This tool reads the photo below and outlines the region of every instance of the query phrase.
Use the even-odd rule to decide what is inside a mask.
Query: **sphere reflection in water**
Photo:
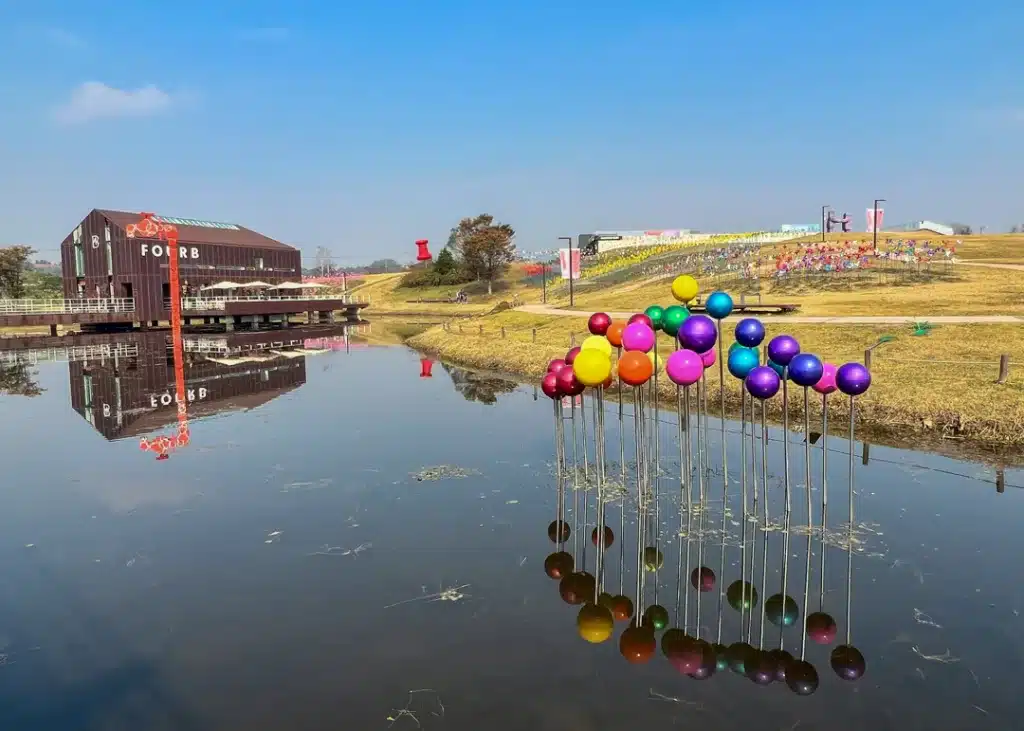
[[[563,520],[557,520],[551,522],[548,527],[548,537],[552,542],[563,543],[569,539],[571,530],[569,524]]]
[[[830,656],[830,663],[833,670],[841,679],[853,682],[858,680],[866,673],[866,662],[861,652],[856,648],[850,645],[842,645],[833,649]]]
[[[647,571],[652,572],[661,569],[664,562],[664,558],[662,552],[655,547],[648,547],[644,549],[644,565]]]
[[[639,625],[634,621],[625,629],[620,637],[619,647],[620,652],[627,661],[634,664],[641,664],[649,661],[657,648],[654,632],[648,626]]]
[[[748,611],[757,605],[758,599],[758,594],[756,588],[749,582],[738,580],[731,583],[727,589],[727,601],[732,608],[737,611]]]
[[[573,557],[567,552],[561,551],[550,554],[545,560],[544,565],[545,572],[551,579],[560,580],[569,575],[572,571],[574,567]]]
[[[662,639],[662,652],[674,668],[682,674],[689,675],[699,670],[702,658],[701,652],[694,638],[686,635],[684,631],[678,628],[672,628],[666,631]]]
[[[787,671],[785,681],[790,690],[798,695],[805,696],[813,694],[817,690],[819,683],[819,678],[816,669],[808,662],[801,660],[797,660],[792,662]]]
[[[586,603],[581,609],[577,618],[577,627],[579,635],[585,640],[592,643],[601,643],[607,641],[613,633],[614,625],[611,611],[605,607],[591,603]]]
[[[610,527],[605,526],[604,531],[604,547],[608,548],[613,545],[615,538],[614,533]],[[597,527],[592,530],[591,538],[592,544],[599,547],[599,535]]]
[[[716,672],[723,672],[729,668],[728,648],[725,644],[716,643],[711,646],[715,656],[716,666]]]
[[[777,667],[773,657],[768,652],[754,648],[747,662],[746,674],[749,679],[756,684],[761,685],[767,685],[773,683],[776,679]]]
[[[733,672],[745,676],[748,663],[750,662],[754,648],[746,642],[737,642],[730,645],[727,651],[727,656],[729,667]]]
[[[707,567],[702,566],[693,570],[690,577],[691,585],[700,592],[710,592],[714,590],[716,582],[716,577],[714,571]]]
[[[822,612],[816,612],[807,616],[806,621],[806,631],[809,639],[820,645],[829,645],[835,640],[837,632],[837,626],[835,621],[829,614]]]
[[[626,621],[632,618],[634,610],[634,606],[632,600],[628,597],[624,595],[617,595],[611,598],[610,607],[613,617],[617,621]]]
[[[559,583],[559,591],[562,598],[567,604],[578,605],[594,598],[595,582],[594,577],[586,572],[573,572],[564,577]]]
[[[714,651],[711,645],[707,641],[700,639],[693,640],[700,655],[699,667],[693,672],[687,676],[697,680],[703,680],[711,677],[715,672],[717,665]]]
[[[643,624],[658,632],[663,630],[667,627],[669,620],[669,614],[666,608],[660,605],[654,604],[646,609],[643,616]]]
[[[775,594],[766,600],[764,608],[766,618],[775,625],[788,627],[794,625],[799,617],[799,606],[793,598],[787,595]]]
[[[779,682],[786,682],[786,678],[787,670],[794,661],[794,657],[790,652],[780,649],[775,649],[767,652],[775,668],[775,679]]]

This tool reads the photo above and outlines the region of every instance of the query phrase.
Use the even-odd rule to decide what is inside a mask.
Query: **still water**
[[[606,403],[608,478],[604,516],[614,538],[604,553],[602,589],[637,602],[637,550],[647,549],[651,571],[644,570],[643,606],[664,605],[669,622],[707,641],[801,652],[804,615],[821,610],[835,619],[837,636],[829,645],[806,642],[805,655],[820,677],[816,693],[801,698],[779,681],[763,688],[727,667],[700,681],[679,673],[658,648],[647,663],[631,664],[619,650],[624,621],[604,644],[585,643],[575,628],[580,606],[545,571],[545,559],[561,548],[591,575],[597,572],[591,534],[597,514],[593,411],[576,412],[576,460],[567,417],[563,481],[557,477],[553,405],[531,387],[425,362],[409,349],[370,346],[364,333],[311,333],[291,343],[197,336],[185,341],[189,442],[159,455],[139,449],[140,439],[177,430],[174,375],[163,341],[139,336],[65,353],[0,354],[5,395],[0,396],[0,728],[22,731],[288,729],[614,729],[698,724],[712,729],[1010,729],[1024,709],[1017,684],[1024,668],[1020,569],[1023,475],[1007,470],[1002,495],[988,467],[874,445],[866,465],[855,445],[855,549],[848,577],[848,444],[841,433],[829,437],[828,530],[807,532],[802,434],[791,436],[792,515],[785,525],[781,430],[770,430],[767,526],[763,485],[756,519],[744,518],[740,462],[752,449],[736,421],[727,423],[728,495],[724,496],[719,422],[709,419],[704,507],[681,512],[675,416],[661,412],[659,473],[651,470],[654,494],[641,537],[637,516],[632,412],[623,410],[626,499],[612,499],[621,477],[618,405]],[[867,671],[856,683],[839,678],[830,667],[830,651],[847,641],[861,651]],[[764,599],[782,592],[783,574],[797,613],[781,630]],[[760,597],[751,610],[736,611],[722,589],[746,578]],[[820,439],[813,447],[812,524],[821,523]],[[562,547],[548,539],[561,504],[571,535]],[[703,565],[706,593],[693,589],[690,573]]]

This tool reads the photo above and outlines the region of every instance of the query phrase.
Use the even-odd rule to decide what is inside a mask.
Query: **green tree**
[[[0,394],[33,397],[40,395],[44,391],[34,380],[35,373],[24,363],[0,364]]]
[[[12,246],[0,248],[0,295],[16,299],[24,296],[25,275],[30,255],[36,252],[28,246]]]
[[[457,261],[464,258],[466,243],[479,232],[494,225],[494,217],[489,214],[481,214],[476,216],[463,218],[456,226],[452,228],[445,248],[451,250]]]
[[[493,294],[493,282],[504,274],[515,257],[514,229],[508,224],[494,223],[492,217],[487,214],[486,218],[491,222],[472,231],[462,243],[462,262],[465,269],[477,278],[486,282],[489,294]]]

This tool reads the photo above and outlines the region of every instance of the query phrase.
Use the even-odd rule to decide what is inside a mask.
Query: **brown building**
[[[136,437],[172,427],[177,421],[173,356],[166,333],[154,331],[137,331],[121,335],[121,341],[137,344],[137,356],[69,363],[70,396],[72,408],[108,440]],[[205,354],[186,352],[184,356],[187,406],[190,420],[224,412],[253,408],[306,384],[306,357],[274,357],[268,353],[266,359],[231,363],[231,359],[213,358]]]
[[[61,243],[63,290],[66,299],[134,299],[135,321],[144,323],[169,319],[169,263],[166,243],[155,239],[127,238],[126,227],[141,220],[139,213],[94,209]],[[178,229],[180,280],[194,290],[224,280],[240,283],[259,281],[274,285],[288,281],[301,282],[301,254],[299,250],[236,224],[154,216],[156,221],[174,224]]]

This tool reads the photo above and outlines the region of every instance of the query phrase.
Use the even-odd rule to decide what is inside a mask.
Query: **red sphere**
[[[588,324],[588,328],[591,334],[601,336],[605,336],[612,322],[610,316],[603,312],[599,312],[593,314],[589,319]]]
[[[585,386],[577,380],[573,372],[572,368],[563,368],[556,376],[559,388],[562,394],[570,396],[576,396],[581,394],[585,391]]]
[[[548,372],[542,380],[541,389],[546,396],[554,400],[559,398],[562,395],[561,390],[559,385],[558,374],[554,372]]]
[[[593,576],[585,572],[573,572],[563,577],[559,584],[559,592],[563,600],[570,605],[578,605],[594,599],[595,580]]]
[[[662,646],[663,652],[671,665],[682,674],[689,675],[695,673],[700,669],[703,658],[701,648],[693,637],[688,636],[680,629],[674,628],[667,631],[662,640]]]
[[[625,629],[620,637],[619,647],[620,652],[627,661],[633,664],[641,664],[649,661],[658,647],[653,629],[643,626],[639,626],[634,622]]]
[[[631,324],[637,322],[642,322],[652,329],[654,329],[653,321],[649,316],[643,313],[638,313],[633,315],[628,319],[627,324]]]
[[[691,574],[690,580],[693,587],[703,593],[710,592],[715,588],[716,578],[714,571],[710,568],[702,566],[698,568],[695,568]]]
[[[563,369],[567,365],[564,359],[554,359],[548,364],[547,371],[549,373],[557,373]]]
[[[572,572],[574,565],[573,557],[569,553],[562,551],[550,554],[545,560],[544,565],[545,572],[551,579],[560,580]]]
[[[835,621],[829,614],[822,612],[816,612],[807,616],[806,621],[806,629],[807,635],[813,642],[823,645],[828,645],[835,641],[837,633],[837,626]]]
[[[628,597],[624,595],[617,595],[611,598],[609,606],[616,621],[626,621],[633,617],[634,607],[632,600]]]
[[[549,539],[553,542],[558,543],[564,543],[569,539],[571,531],[569,524],[563,520],[557,520],[550,523],[547,530]]]
[[[608,548],[612,546],[614,542],[614,533],[610,527],[606,526],[604,528],[604,547]],[[599,534],[596,526],[592,531],[591,539],[594,545],[598,547],[599,541]]]
[[[575,346],[568,351],[564,359],[564,360],[567,365],[572,365],[576,357],[581,351],[581,346]]]

